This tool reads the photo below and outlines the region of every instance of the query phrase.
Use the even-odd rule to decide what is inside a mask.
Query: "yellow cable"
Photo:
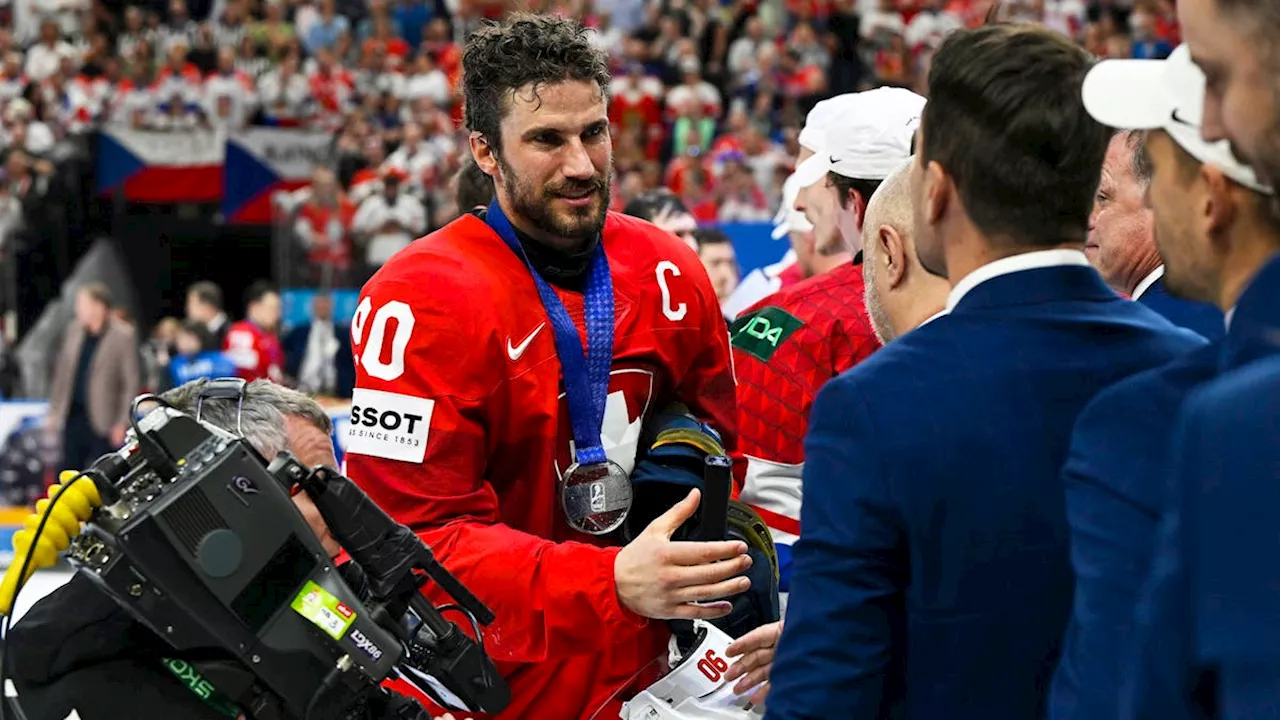
[[[57,561],[59,553],[67,549],[70,543],[79,533],[81,523],[89,519],[94,509],[101,506],[102,502],[96,487],[90,478],[74,471],[63,471],[60,475],[60,483],[50,487],[47,497],[36,502],[36,510],[24,520],[24,529],[17,532],[13,538],[14,556],[0,584],[0,616],[9,614],[19,587],[26,582],[37,569],[52,567]],[[25,563],[27,571],[22,578],[18,577]],[[43,530],[36,536],[41,522],[45,522]]]

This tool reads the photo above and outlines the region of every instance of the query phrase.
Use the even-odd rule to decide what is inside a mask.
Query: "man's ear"
[[[499,167],[496,151],[489,143],[483,134],[474,131],[469,134],[469,143],[472,155],[477,167],[496,181],[498,179]]]
[[[1232,225],[1238,210],[1230,181],[1219,168],[1204,163],[1200,169],[1200,178],[1206,189],[1202,201],[1196,209],[1197,222],[1203,222],[1207,237],[1215,238]]]
[[[950,205],[953,201],[955,188],[952,179],[943,167],[935,161],[930,161],[924,170],[923,186],[924,218],[929,225],[937,224],[947,213]]]
[[[866,208],[869,198],[863,198],[860,192],[851,188],[848,192],[848,201],[856,221],[856,227],[860,230],[864,226]]]
[[[885,224],[879,227],[876,233],[876,241],[879,245],[876,259],[884,265],[876,271],[883,273],[889,288],[894,290],[904,281],[906,273],[906,265],[905,244],[899,232],[893,226]]]

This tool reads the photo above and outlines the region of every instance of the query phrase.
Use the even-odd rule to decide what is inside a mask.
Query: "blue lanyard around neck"
[[[587,348],[584,352],[578,331],[558,295],[530,263],[509,220],[495,198],[488,208],[486,222],[529,269],[545,310],[552,326],[557,353],[562,369],[574,440],[575,460],[581,466],[601,464],[608,461],[600,438],[608,392],[613,353],[614,299],[610,271],[602,240],[598,242],[588,273],[584,296]]]

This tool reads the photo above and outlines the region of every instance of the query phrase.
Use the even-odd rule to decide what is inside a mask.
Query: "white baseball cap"
[[[777,240],[785,238],[792,232],[803,232],[812,231],[813,227],[804,214],[795,209],[795,203],[801,188],[794,173],[783,184],[781,205],[773,220],[772,239]]]
[[[1253,169],[1237,160],[1226,140],[1210,143],[1201,138],[1205,85],[1205,77],[1191,59],[1189,49],[1182,44],[1165,60],[1108,60],[1098,63],[1088,74],[1083,82],[1082,95],[1085,108],[1096,121],[1114,128],[1126,130],[1164,130],[1186,152],[1203,163],[1217,167],[1239,184],[1261,193],[1272,194],[1273,190],[1259,180]]]
[[[798,166],[795,173],[800,187],[807,187],[817,182],[831,172],[850,178],[881,180],[889,176],[912,156],[913,139],[926,102],[922,96],[903,88],[884,87],[852,94],[835,106],[838,115],[826,122],[821,148],[810,148],[815,153]]]
[[[817,103],[810,111],[806,117],[805,122],[798,136],[798,143],[803,147],[815,153],[825,150],[826,133],[829,126],[835,122],[841,115],[843,110],[850,105],[851,99],[856,93],[847,93],[832,97]]]

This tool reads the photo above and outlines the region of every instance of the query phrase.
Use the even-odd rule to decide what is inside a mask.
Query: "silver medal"
[[[575,462],[567,468],[561,479],[560,486],[561,503],[568,524],[577,531],[592,535],[604,535],[613,531],[623,524],[631,507],[633,498],[631,482],[626,472],[614,462],[608,462],[582,466]]]

